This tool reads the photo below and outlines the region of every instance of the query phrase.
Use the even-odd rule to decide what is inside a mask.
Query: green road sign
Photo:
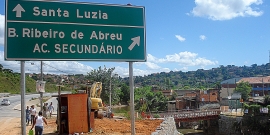
[[[146,61],[145,28],[145,16],[144,7],[121,5],[112,5],[88,3],[62,2],[39,1],[27,0],[7,0],[6,5],[5,57],[6,60],[82,60],[105,61]]]

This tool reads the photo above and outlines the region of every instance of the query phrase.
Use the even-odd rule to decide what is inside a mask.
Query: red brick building
[[[179,95],[175,101],[175,109],[178,110],[194,110],[200,108],[200,105],[212,103],[219,103],[219,98],[220,100],[219,94],[219,90],[217,89],[212,89],[208,90],[204,90],[206,91],[200,90],[192,90],[186,91],[186,93],[184,95],[180,96]]]

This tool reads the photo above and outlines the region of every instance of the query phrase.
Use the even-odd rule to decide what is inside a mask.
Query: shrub
[[[162,117],[158,114],[154,114],[153,117],[155,118],[159,118]]]

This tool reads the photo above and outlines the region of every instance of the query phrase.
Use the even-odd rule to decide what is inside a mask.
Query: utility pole
[[[262,86],[263,96],[265,96],[264,91],[264,81],[262,77]]]
[[[227,94],[229,97],[229,91],[228,88],[229,90],[229,85],[227,81]]]
[[[112,97],[111,87],[111,83],[112,75],[112,71],[110,74],[110,84],[109,89],[110,89],[109,102],[110,108],[109,108],[110,110],[112,108],[111,103],[111,97],[112,99],[111,95]],[[113,110],[111,110],[111,111],[112,111]]]
[[[43,92],[40,91],[39,94],[40,92],[40,111],[42,111],[43,105],[43,100],[42,102],[43,96]],[[41,60],[41,69],[40,67],[41,71],[40,80],[40,85],[43,80],[43,63]]]

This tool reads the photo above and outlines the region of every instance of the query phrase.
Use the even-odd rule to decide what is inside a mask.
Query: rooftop
[[[267,77],[255,77],[243,78],[236,82],[238,83],[242,82],[240,81],[247,82],[250,84],[259,84],[266,83],[270,83],[270,76],[265,76]]]

